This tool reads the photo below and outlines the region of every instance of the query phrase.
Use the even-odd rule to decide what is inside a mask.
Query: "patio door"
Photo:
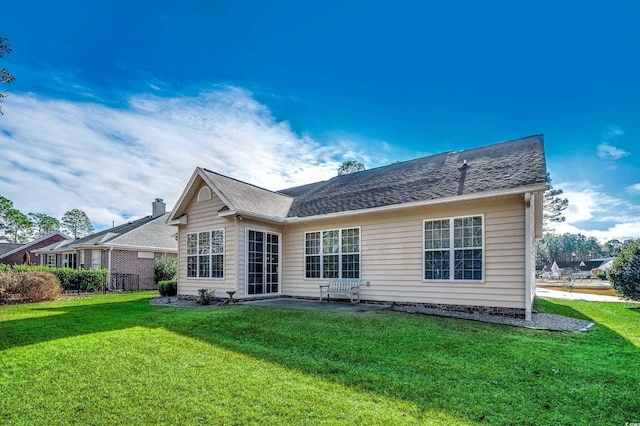
[[[279,266],[280,258],[279,251],[280,247],[279,243],[280,237],[278,234],[253,230],[248,230],[247,237],[247,295],[271,294],[279,292]]]

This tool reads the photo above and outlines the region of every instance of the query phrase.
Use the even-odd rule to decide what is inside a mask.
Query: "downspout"
[[[532,317],[533,294],[532,293],[533,286],[531,272],[533,251],[532,253],[532,237],[533,233],[532,224],[532,205],[534,201],[531,193],[527,192],[524,196],[525,206],[525,321],[531,321]]]
[[[244,291],[240,294],[239,281],[239,231],[240,233],[239,218],[237,214],[235,217],[235,273],[234,271],[235,277],[235,283],[236,291],[238,295],[242,294],[244,297]]]
[[[109,276],[108,279],[108,290],[111,291],[112,291],[111,284],[111,269],[112,253],[113,247],[110,247],[108,254],[108,272]]]

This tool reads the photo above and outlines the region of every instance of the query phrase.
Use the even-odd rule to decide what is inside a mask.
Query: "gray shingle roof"
[[[261,188],[205,169],[202,170],[205,175],[222,195],[230,205],[226,206],[230,209],[242,212],[250,213],[272,217],[281,218],[285,218],[293,202],[293,198],[291,196],[278,193]]]
[[[65,249],[70,250],[78,247],[111,245],[124,246],[128,246],[140,248],[146,247],[170,250],[177,250],[177,242],[174,237],[176,229],[166,223],[169,212],[163,215],[155,217],[149,216],[117,226],[97,232],[93,234],[75,240],[59,242],[40,249],[41,250],[55,251]]]
[[[24,244],[4,243],[0,243],[0,256],[12,251],[23,246]]]
[[[278,192],[295,197],[287,217],[305,217],[430,200],[531,186],[544,186],[546,182],[546,166],[542,134],[458,152],[448,152],[351,174],[335,177],[330,180],[284,190]]]

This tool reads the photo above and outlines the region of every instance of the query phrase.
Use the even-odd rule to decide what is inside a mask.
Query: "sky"
[[[640,237],[640,1],[509,1],[249,1],[31,1],[3,3],[0,19],[0,37],[7,37],[13,49],[0,62],[16,79],[6,89],[0,120],[0,192],[23,212],[42,212],[58,218],[74,207],[86,211],[97,230],[151,214],[151,201],[160,197],[172,208],[198,165],[274,191],[334,177],[343,160],[358,160],[370,168],[446,151],[468,149],[536,134],[544,134],[547,165],[554,188],[562,189],[570,204],[556,232],[579,233],[602,241]]]

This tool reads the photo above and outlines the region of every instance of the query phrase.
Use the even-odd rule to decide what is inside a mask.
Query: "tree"
[[[95,231],[90,220],[84,211],[77,209],[73,209],[64,213],[61,222],[61,226],[63,231],[73,236],[74,239],[91,234]]]
[[[640,301],[640,238],[622,250],[619,256],[614,260],[613,264],[608,273],[609,280],[617,292],[628,298]]]
[[[603,255],[606,257],[617,257],[619,254],[622,248],[622,242],[616,239],[612,240],[610,240],[604,243],[603,248]]]
[[[550,186],[550,189],[544,194],[543,201],[543,222],[545,231],[550,231],[550,225],[563,222],[566,220],[562,212],[568,207],[568,199],[560,197],[564,192],[560,189],[554,189],[551,185],[551,180],[550,175],[548,172],[545,179]]]
[[[10,208],[3,219],[3,226],[5,234],[2,238],[13,243],[24,243],[30,240],[33,223],[25,214],[14,208]]]
[[[353,160],[345,160],[338,169],[338,176],[349,174],[362,171],[366,169],[364,164],[360,162]]]
[[[0,195],[0,231],[4,230],[5,226],[5,220],[6,216],[8,213],[13,207],[13,202],[5,197]]]
[[[11,53],[11,46],[6,38],[0,36],[0,59],[2,59],[5,53]],[[4,83],[9,84],[15,79],[8,71],[8,70],[4,68],[0,68],[0,83]],[[0,93],[0,103],[2,103],[5,95],[1,90]],[[0,115],[4,114],[3,113],[1,107],[0,109]]]
[[[28,216],[34,225],[35,237],[38,238],[46,235],[60,230],[60,223],[57,219],[47,215],[43,213],[29,213]]]

